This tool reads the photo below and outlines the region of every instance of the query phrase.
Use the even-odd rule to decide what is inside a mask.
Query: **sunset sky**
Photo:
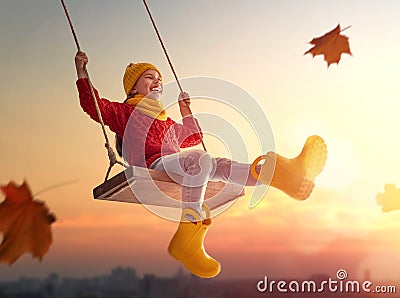
[[[328,162],[311,197],[306,202],[298,202],[272,188],[256,208],[248,209],[249,195],[242,198],[215,220],[205,242],[208,252],[222,263],[220,278],[261,278],[265,275],[277,277],[307,277],[314,273],[325,273],[334,277],[338,269],[347,269],[349,277],[363,279],[365,270],[370,270],[372,279],[388,278],[400,282],[400,210],[384,214],[374,198],[389,183],[400,186],[399,130],[400,88],[398,73],[400,66],[400,2],[395,0],[373,1],[330,1],[312,0],[296,1],[150,0],[148,2],[177,72],[180,78],[204,77],[219,78],[239,87],[251,96],[266,116],[273,131],[276,152],[291,158],[298,154],[307,136],[317,134],[325,138],[329,152]],[[54,271],[64,276],[91,276],[108,272],[116,266],[132,266],[139,274],[152,273],[162,276],[172,276],[180,265],[167,255],[167,246],[178,225],[154,215],[139,205],[92,200],[91,190],[103,181],[108,165],[101,128],[83,112],[78,102],[74,57],[76,50],[60,1],[40,0],[2,1],[0,12],[0,91],[0,183],[5,184],[12,179],[20,183],[26,178],[35,193],[52,185],[68,181],[73,183],[38,195],[58,217],[53,227],[54,244],[41,263],[26,254],[12,266],[0,265],[0,281],[23,276],[44,276]],[[89,56],[88,69],[93,83],[103,97],[118,101],[123,100],[122,75],[128,62],[148,61],[158,66],[167,84],[173,77],[145,10],[142,1],[66,0],[82,48]],[[302,55],[310,48],[308,41],[333,29],[339,22],[342,27],[352,26],[342,33],[349,37],[352,55],[343,55],[339,65],[328,66],[321,56]],[[247,136],[244,119],[235,120],[235,111],[226,106],[213,112],[232,123],[245,141],[249,162],[261,153],[253,131]],[[209,152],[217,156],[227,153],[212,136],[205,137]],[[205,111],[201,100],[193,100],[192,111]],[[113,174],[122,170],[116,165]],[[231,98],[238,103],[242,98]]]

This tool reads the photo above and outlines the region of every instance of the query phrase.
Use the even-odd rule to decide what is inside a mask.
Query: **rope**
[[[105,139],[105,146],[107,150],[108,154],[109,162],[109,167],[105,179],[106,182],[112,167],[117,163],[125,167],[129,167],[121,162],[117,160],[116,155],[111,146],[106,131],[104,122],[98,104],[89,75],[87,70],[85,66],[84,71],[90,88],[90,92],[94,101],[95,106],[99,121],[101,125],[103,134]],[[64,0],[60,0],[64,9],[65,14],[69,23],[72,34],[78,51],[81,51],[80,45],[71,20],[66,6]]]
[[[148,15],[150,19],[159,41],[166,57],[170,67],[172,71],[178,86],[181,92],[183,92],[183,90],[177,75],[171,61],[161,37],[161,36],[148,6],[146,2],[146,0],[143,0],[143,2],[147,11]],[[204,151],[207,151],[202,137],[200,133],[200,129],[197,124],[194,118],[192,117],[194,123],[197,131],[200,137],[201,141]],[[190,114],[192,114],[192,112],[189,106],[186,107],[189,109]]]

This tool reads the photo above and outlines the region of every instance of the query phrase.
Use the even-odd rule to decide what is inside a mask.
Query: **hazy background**
[[[389,278],[398,280],[400,272],[400,212],[383,214],[375,200],[376,193],[383,191],[384,183],[399,183],[400,144],[398,140],[400,87],[397,74],[400,64],[400,36],[399,1],[296,1],[195,1],[148,1],[179,77],[207,76],[221,78],[240,86],[255,98],[269,119],[274,132],[277,152],[287,156],[296,156],[308,134],[322,135],[329,146],[329,160],[312,196],[306,202],[297,202],[272,189],[256,209],[247,209],[248,198],[244,197],[225,213],[215,219],[206,241],[207,250],[224,265],[219,278],[243,277],[254,278],[265,276],[304,277],[316,272],[324,272],[333,277],[339,268],[347,269],[350,278],[363,278],[365,270],[370,269],[372,279]],[[139,274],[150,273],[167,276],[176,272],[179,264],[168,256],[166,249],[177,225],[155,216],[139,205],[94,201],[90,190],[103,181],[108,162],[99,125],[89,119],[79,106],[75,84],[76,76],[73,61],[76,50],[60,1],[44,0],[10,0],[1,2],[0,17],[0,181],[3,185],[12,179],[20,183],[26,177],[35,192],[62,181],[77,180],[74,184],[39,195],[60,220],[53,226],[54,243],[42,262],[32,261],[30,255],[23,256],[11,267],[0,265],[0,279],[11,279],[21,275],[42,276],[55,272],[65,275],[88,276],[106,272],[118,265],[135,267]],[[82,49],[89,54],[89,70],[92,81],[103,97],[119,101],[123,99],[122,76],[128,62],[147,61],[159,66],[167,83],[172,80],[171,73],[141,1],[66,0]],[[303,56],[311,39],[333,29],[338,24],[352,27],[342,33],[349,37],[353,56],[343,55],[340,64],[327,67],[322,57]],[[211,145],[208,150],[217,156],[219,149]],[[192,110],[201,110],[200,104],[194,102]],[[262,153],[255,150],[249,154],[255,157]]]

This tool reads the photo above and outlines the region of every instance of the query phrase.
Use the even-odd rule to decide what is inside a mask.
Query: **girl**
[[[220,271],[220,264],[205,251],[203,244],[204,238],[211,224],[210,212],[207,206],[203,203],[206,186],[209,180],[216,180],[248,186],[254,186],[262,183],[276,187],[295,199],[303,200],[309,197],[314,186],[313,180],[322,170],[327,157],[326,145],[320,137],[314,136],[308,138],[299,156],[293,159],[288,159],[269,151],[264,157],[265,163],[256,167],[256,173],[251,174],[250,165],[236,162],[225,158],[215,158],[204,151],[195,149],[182,151],[179,149],[195,146],[201,142],[202,135],[197,121],[190,113],[190,99],[186,92],[180,92],[178,99],[179,106],[183,121],[180,125],[167,116],[160,101],[163,89],[161,72],[151,63],[132,63],[127,66],[123,79],[123,85],[127,98],[124,103],[114,102],[99,97],[98,92],[94,89],[95,94],[104,122],[117,136],[120,147],[122,138],[129,143],[124,145],[124,157],[130,166],[139,166],[167,172],[182,185],[182,215],[180,224],[168,247],[169,254],[184,265],[189,271],[198,276],[207,278],[216,276]],[[75,57],[75,62],[78,79],[76,83],[79,94],[81,107],[94,121],[99,121],[85,72],[88,59],[84,52],[78,51]]]

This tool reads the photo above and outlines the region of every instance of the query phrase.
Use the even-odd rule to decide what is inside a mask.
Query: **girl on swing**
[[[104,122],[117,135],[117,148],[123,137],[128,144],[124,144],[124,157],[131,166],[145,167],[166,172],[177,179],[182,186],[182,216],[178,228],[169,245],[168,251],[171,256],[182,263],[191,273],[204,278],[215,277],[220,271],[220,263],[208,255],[204,248],[203,242],[211,221],[209,209],[203,202],[208,180],[216,180],[248,186],[255,186],[259,184],[268,184],[279,189],[295,199],[304,200],[310,196],[314,186],[314,180],[324,167],[327,156],[326,144],[319,136],[312,136],[307,139],[300,155],[292,159],[285,158],[273,152],[268,152],[265,156],[265,163],[256,167],[258,175],[251,175],[250,165],[237,162],[224,158],[215,158],[203,150],[196,149],[180,151],[180,148],[186,148],[201,144],[202,137],[197,120],[190,113],[190,98],[186,92],[181,92],[178,97],[179,108],[183,119],[182,124],[177,123],[167,116],[160,100],[163,89],[161,72],[151,63],[131,63],[126,68],[123,80],[123,85],[127,98],[123,103],[110,101],[99,97],[97,90],[94,91]],[[94,121],[99,121],[87,78],[85,72],[89,57],[79,50],[75,57],[75,64],[78,78],[77,83],[81,107]]]

